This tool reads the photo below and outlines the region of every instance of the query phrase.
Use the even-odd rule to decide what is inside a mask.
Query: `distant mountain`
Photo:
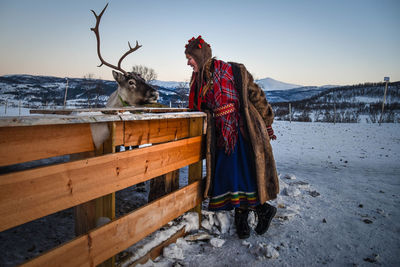
[[[66,78],[47,76],[23,75],[6,75],[0,77],[0,96],[3,101],[7,99],[9,105],[14,105],[21,100],[21,103],[26,106],[28,105],[32,108],[46,106],[62,106],[64,101],[64,97],[67,80]],[[117,89],[116,81],[94,79],[76,78],[68,78],[67,107],[85,108],[90,107],[101,107],[105,105],[110,94]],[[188,93],[188,82],[166,81],[155,80],[150,83],[158,89],[160,97],[159,102],[165,105],[178,106],[188,106],[184,100],[182,103],[182,98],[188,98],[183,95]],[[270,78],[259,80],[259,84],[266,90],[271,102],[277,102],[297,100],[304,98],[319,92],[316,91],[312,94],[304,94],[302,98],[300,90],[295,95],[295,99],[290,97],[291,93],[283,91],[277,91],[277,88],[288,88],[297,85],[292,85],[274,80]]]
[[[385,100],[385,109],[383,114],[382,109],[383,94],[385,90],[385,83],[369,83],[327,88],[318,87],[311,90],[299,88],[283,91],[272,91],[268,97],[269,99],[274,100],[272,106],[274,110],[276,120],[312,121],[317,122],[337,122],[354,123],[364,121],[364,122],[375,123],[381,120],[384,122],[400,122],[400,82],[393,82],[388,84],[387,92]]]
[[[28,104],[31,108],[46,106],[62,106],[64,101],[65,89],[67,85],[67,79],[58,77],[46,76],[22,75],[6,75],[0,77],[0,97],[3,101],[7,100],[8,105],[14,105],[20,101],[22,105],[27,106]],[[109,96],[117,87],[115,81],[111,81],[95,79],[73,78],[68,78],[67,105],[74,107],[83,107],[104,106]]]
[[[302,85],[291,84],[278,81],[271,78],[263,78],[265,79],[260,79],[255,81],[259,86],[263,88],[263,90],[285,90],[295,88],[302,87]],[[155,80],[150,83],[152,84],[160,87],[167,88],[176,88],[181,87],[183,86],[188,87],[188,82],[169,81],[165,81]]]
[[[164,88],[171,89],[171,88],[174,89],[184,86],[182,87],[188,87],[188,82],[184,82],[168,81],[153,80],[153,81],[149,82],[153,85]]]
[[[312,97],[330,88],[313,86],[309,86],[307,87],[300,87],[291,89],[281,90],[267,90],[265,91],[268,101],[272,103],[281,102],[289,102],[298,101]]]
[[[265,78],[263,79],[255,80],[256,83],[265,90],[269,91],[280,90],[286,90],[300,87],[304,87],[301,85],[299,85],[282,82],[275,80],[271,78]]]
[[[371,84],[367,83],[347,86],[308,86],[289,88],[297,85],[280,82],[269,78],[256,81],[263,85],[268,101],[272,104],[277,120],[289,118],[289,103],[291,103],[293,120],[300,120],[327,121],[332,120],[334,109],[341,117],[336,121],[357,122],[362,114],[368,114],[369,121],[376,121],[376,117],[381,107],[384,83]],[[6,100],[8,106],[16,107],[21,103],[23,107],[30,109],[48,107],[53,108],[63,106],[65,90],[67,81],[65,78],[46,76],[19,75],[0,76],[0,105],[4,106]],[[116,81],[76,78],[68,78],[67,108],[85,108],[104,107],[110,94],[117,89]],[[188,83],[176,82],[153,81],[153,85],[159,92],[159,103],[173,107],[187,107],[188,89]],[[389,86],[386,101],[387,116],[384,121],[390,122],[398,120],[400,112],[400,82],[391,82]],[[286,88],[280,90],[276,88]]]

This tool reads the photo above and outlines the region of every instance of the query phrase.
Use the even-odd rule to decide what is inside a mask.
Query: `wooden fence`
[[[202,201],[201,190],[202,166],[203,153],[202,148],[205,114],[200,112],[189,112],[183,109],[145,109],[126,108],[118,110],[104,109],[87,112],[82,110],[77,114],[67,111],[59,111],[54,113],[70,115],[38,115],[23,117],[0,117],[0,167],[7,166],[64,155],[70,155],[70,161],[62,163],[16,171],[0,175],[0,232],[68,208],[75,207],[76,225],[82,235],[25,263],[26,266],[95,266],[108,260],[109,266],[115,264],[111,258],[185,212],[196,207],[198,212]],[[119,218],[115,218],[115,192],[181,168],[189,165],[189,185],[168,194],[138,209]],[[91,125],[99,123],[107,124],[111,135],[100,150],[93,146]],[[107,224],[96,229],[93,223],[97,218],[105,216],[113,219]],[[149,146],[116,153],[115,146],[139,146],[143,144],[153,144]]]

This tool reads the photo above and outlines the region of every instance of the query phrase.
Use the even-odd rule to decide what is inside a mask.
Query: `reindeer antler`
[[[133,49],[128,41],[128,45],[130,49],[122,56],[118,62],[118,66],[113,65],[107,62],[102,58],[100,50],[100,43],[99,26],[101,18],[103,14],[108,6],[108,2],[106,5],[99,15],[96,14],[95,11],[91,10],[94,15],[96,18],[96,24],[94,28],[90,29],[95,33],[97,41],[97,50],[98,56],[101,62],[101,64],[97,67],[101,67],[103,64],[113,69],[120,71],[124,74],[126,75],[128,73],[121,68],[121,63],[125,57],[131,53],[132,53],[141,47],[142,46],[138,44],[138,41],[136,41],[136,45]]]

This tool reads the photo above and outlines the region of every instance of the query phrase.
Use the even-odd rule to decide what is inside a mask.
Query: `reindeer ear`
[[[120,73],[113,70],[112,73],[115,80],[119,83],[124,80],[124,75]]]

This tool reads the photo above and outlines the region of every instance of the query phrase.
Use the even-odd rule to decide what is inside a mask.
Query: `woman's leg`
[[[236,208],[235,209],[235,224],[237,233],[239,238],[242,239],[248,238],[250,235],[250,228],[248,224],[248,219],[249,209],[240,207]]]
[[[277,211],[277,209],[273,206],[272,206],[267,203],[257,205],[255,210],[257,214],[258,218],[258,223],[255,229],[256,233],[260,235],[264,234],[268,229],[270,225],[272,219],[275,215]]]

